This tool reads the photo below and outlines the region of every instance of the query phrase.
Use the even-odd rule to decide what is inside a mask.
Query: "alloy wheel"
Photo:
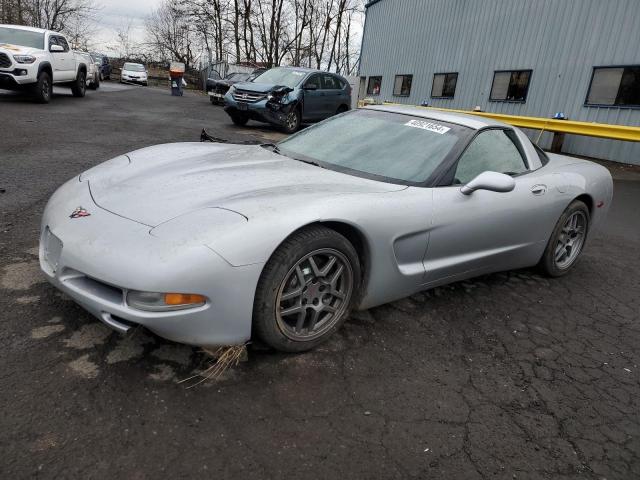
[[[286,124],[289,131],[294,130],[297,126],[297,115],[296,111],[292,111],[287,115]]]
[[[51,92],[51,86],[48,80],[47,79],[43,79],[41,87],[42,95],[43,98],[47,100],[50,98]]]
[[[299,260],[288,272],[278,290],[276,301],[276,320],[283,334],[295,341],[308,341],[318,338],[332,328],[341,318],[348,309],[353,290],[353,270],[347,257],[335,249],[323,248],[309,253]]]
[[[586,234],[587,223],[587,219],[583,211],[575,211],[566,221],[559,235],[554,252],[554,262],[559,269],[563,270],[571,266],[577,258],[583,246]]]

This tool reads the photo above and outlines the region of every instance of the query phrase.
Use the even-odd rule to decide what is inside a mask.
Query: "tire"
[[[96,90],[99,88],[100,84],[100,80],[98,75],[96,75],[93,82],[90,84],[89,88],[92,90]]]
[[[590,223],[590,213],[588,208],[582,201],[574,200],[565,210],[560,217],[552,233],[538,266],[539,270],[546,275],[552,277],[559,277],[567,274],[576,264],[581,254],[588,235]]]
[[[233,123],[238,126],[245,126],[248,122],[249,118],[245,115],[237,113],[231,113],[230,116]]]
[[[271,347],[284,352],[300,352],[309,350],[326,341],[342,325],[359,295],[361,280],[361,271],[357,253],[353,246],[345,237],[330,229],[319,226],[312,226],[294,233],[281,244],[268,261],[259,280],[254,301],[253,318],[253,329],[256,336]],[[283,315],[282,312],[295,310]],[[313,267],[309,258],[313,258]]]
[[[217,99],[213,97],[209,97],[210,99],[211,104],[216,105],[218,105],[218,103]]]
[[[50,102],[52,95],[52,84],[50,75],[46,72],[43,71],[38,75],[36,83],[33,88],[33,92],[35,96],[37,102],[45,104]]]
[[[292,134],[296,132],[300,128],[301,122],[301,113],[300,109],[296,107],[296,108],[291,111],[287,116],[285,123],[282,127],[283,132],[288,134]]]
[[[336,112],[336,115],[347,112],[350,109],[345,105],[342,105],[339,107],[338,108]]]
[[[85,96],[86,90],[86,72],[80,71],[76,79],[71,86],[73,96],[80,98]]]
[[[100,81],[104,81],[105,79],[105,78],[102,72],[100,72],[99,75],[99,79]]]

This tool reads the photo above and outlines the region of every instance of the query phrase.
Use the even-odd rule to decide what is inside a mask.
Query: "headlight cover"
[[[16,62],[22,64],[31,64],[35,62],[36,61],[36,57],[31,55],[14,55],[13,57]]]

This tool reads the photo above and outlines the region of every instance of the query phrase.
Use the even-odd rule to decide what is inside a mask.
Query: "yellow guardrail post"
[[[480,116],[492,119],[519,127],[545,131],[602,138],[625,141],[640,142],[640,127],[635,126],[595,123],[579,121],[511,115],[479,111],[472,111],[431,107],[424,107],[420,106],[417,108],[422,108]],[[390,102],[384,102],[385,105],[403,105]],[[358,106],[364,106],[365,102],[359,101]]]

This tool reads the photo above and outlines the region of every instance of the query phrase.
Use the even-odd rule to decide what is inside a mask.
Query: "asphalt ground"
[[[352,316],[341,331],[320,349],[300,355],[287,355],[250,347],[247,360],[217,380],[190,389],[178,382],[207,366],[207,357],[197,349],[165,341],[142,329],[124,337],[112,332],[45,282],[37,267],[38,224],[45,204],[57,186],[85,169],[129,150],[157,143],[197,140],[201,129],[232,141],[266,141],[282,138],[276,130],[250,122],[248,128],[235,128],[221,109],[193,92],[177,99],[164,90],[106,84],[79,100],[60,88],[50,105],[38,105],[19,95],[0,92],[0,452],[0,478],[97,478],[188,478],[519,479],[640,479],[640,183],[633,173],[616,182],[613,208],[604,229],[590,237],[582,259],[569,276],[551,280],[527,270],[496,274],[440,288]]]

